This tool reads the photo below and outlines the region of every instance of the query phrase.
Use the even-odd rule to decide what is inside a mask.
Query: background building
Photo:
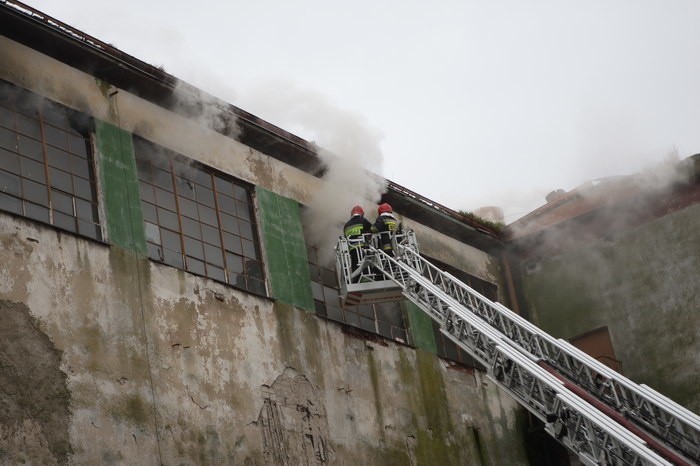
[[[547,204],[510,225],[507,230],[516,259],[513,268],[521,279],[519,287],[521,310],[542,328],[554,336],[571,340],[574,344],[638,383],[644,383],[695,412],[700,411],[700,325],[698,277],[700,270],[700,154],[678,161],[671,160],[645,172],[630,176],[609,178],[587,183],[567,193],[554,193]]]

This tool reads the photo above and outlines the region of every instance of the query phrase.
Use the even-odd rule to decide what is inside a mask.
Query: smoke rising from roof
[[[345,221],[349,218],[351,208],[357,204],[363,206],[367,215],[374,213],[375,207],[386,187],[382,177],[383,155],[380,146],[383,134],[373,127],[360,115],[338,107],[326,97],[315,91],[301,88],[291,81],[274,80],[260,83],[253,88],[241,93],[243,108],[255,108],[259,116],[313,142],[317,147],[317,153],[325,168],[322,178],[325,182],[320,190],[313,195],[303,212],[304,226],[309,244],[319,249],[319,259],[326,264],[332,259],[334,245]]]
[[[213,96],[199,89],[189,85],[179,80],[173,95],[176,109],[185,114],[190,118],[197,120],[201,124],[229,137],[236,138],[240,135],[241,130],[237,123],[237,117],[227,108],[225,103]]]

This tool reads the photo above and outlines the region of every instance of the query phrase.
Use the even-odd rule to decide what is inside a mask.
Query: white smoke
[[[325,182],[320,190],[314,194],[304,210],[303,220],[308,242],[319,250],[319,260],[327,265],[333,257],[333,248],[352,207],[357,204],[362,205],[371,222],[378,201],[386,188],[385,181],[381,176],[383,165],[383,157],[380,145],[383,135],[369,124],[361,115],[340,108],[319,92],[301,88],[289,81],[275,80],[261,83],[241,95],[244,106],[265,119],[289,131],[314,142],[318,148],[317,152],[325,168],[322,178]]]

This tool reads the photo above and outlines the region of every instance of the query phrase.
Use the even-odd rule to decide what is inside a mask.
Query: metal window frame
[[[0,102],[0,106],[13,114],[13,128],[2,127],[14,134],[17,139],[17,144],[14,150],[20,163],[25,159],[41,164],[43,169],[43,184],[22,174],[20,166],[20,173],[3,172],[19,177],[21,185],[21,195],[5,194],[20,201],[21,212],[7,211],[20,216],[87,239],[104,243],[105,239],[104,227],[102,223],[103,213],[100,207],[95,151],[91,132],[83,133],[70,125],[72,115],[80,113],[52,100],[3,80],[0,80],[0,85],[10,89],[19,96],[35,99],[39,102],[46,102],[60,111],[69,125],[68,127],[58,127],[46,118],[46,110],[40,105],[35,105],[35,115],[30,115],[14,103]],[[46,206],[39,204],[26,197],[24,190],[24,179],[44,186],[47,202]],[[38,143],[41,148],[41,161],[19,152],[19,136]],[[52,184],[52,168],[70,176],[71,193]],[[21,131],[18,126],[18,115],[38,122],[39,135],[31,135]],[[66,153],[68,158],[68,167],[50,165],[48,152],[51,147]],[[47,140],[46,131],[53,128],[66,134],[66,147],[58,147]],[[68,213],[57,209],[55,192],[70,198],[72,213]],[[27,215],[27,204],[38,206],[48,211],[48,221]],[[71,157],[86,160],[88,172],[86,178],[72,167]],[[90,200],[76,192],[75,177],[88,183],[90,189]],[[89,203],[92,218],[86,219],[79,216],[78,209],[78,200]],[[85,156],[71,148],[69,136],[82,139],[85,151]],[[62,226],[56,220],[61,215],[71,218],[73,229]],[[82,223],[94,230],[94,234],[88,234],[80,228]],[[91,121],[93,119],[85,115]]]
[[[164,250],[178,252],[164,246],[161,235],[160,245],[146,238],[146,243],[158,247],[160,254],[156,258],[149,250],[148,255],[153,260],[257,295],[267,297],[268,290],[257,219],[255,214],[253,189],[250,184],[206,165],[186,158],[175,152],[142,138],[135,138],[134,148],[137,165],[140,204],[146,203],[156,208],[156,223],[144,219],[144,224],[148,223],[158,226],[160,236],[162,228],[179,236],[181,267],[165,261]],[[230,215],[251,226],[253,239],[249,239],[240,234],[223,230],[222,214]],[[156,170],[166,171],[170,177],[171,192],[156,184],[152,179],[148,180],[142,179],[142,171],[141,164],[147,164],[149,171]],[[224,212],[220,206],[221,201],[220,196],[227,196],[246,205],[248,219],[240,217],[235,213]],[[229,267],[227,253],[243,258],[244,270],[238,275],[244,278],[244,287],[231,281],[230,274],[235,272]],[[159,208],[173,213],[177,216],[178,232],[161,223]],[[215,246],[221,253],[222,267],[206,259],[205,245]],[[175,211],[158,202],[156,188],[173,195],[175,206]],[[241,241],[241,253],[226,249],[224,234],[233,235]],[[213,191],[213,207],[197,199],[197,186]],[[200,219],[199,206],[214,210],[217,225],[212,225]],[[183,225],[183,216],[196,223],[200,233],[199,238],[193,237],[185,232]],[[195,203],[198,211],[197,219],[182,213],[182,198]],[[188,253],[187,238],[202,244],[202,259]],[[203,225],[217,230],[218,244],[213,244],[202,237]],[[194,200],[179,191],[179,178],[193,184]],[[221,192],[216,181],[216,177],[231,183],[234,196]],[[246,267],[247,260],[258,264],[262,271],[261,278],[251,275]],[[246,255],[243,240],[252,242],[256,258]],[[141,189],[142,184],[148,186],[154,194],[153,201],[145,199]],[[245,203],[236,194],[235,186],[243,188],[246,194]],[[181,171],[180,164],[192,170],[197,170],[197,175],[192,176]],[[207,187],[196,179],[201,174],[205,174],[210,182]],[[194,270],[191,264],[195,261],[203,263],[204,271]],[[224,276],[223,280],[209,270],[214,267],[222,271]],[[154,158],[147,147],[151,147],[156,154]]]

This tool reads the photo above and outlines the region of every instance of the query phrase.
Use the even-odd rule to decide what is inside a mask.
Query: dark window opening
[[[91,121],[87,116],[8,83],[0,80],[0,209],[55,226],[61,229],[97,240],[103,240],[98,210],[93,159],[90,141]]]
[[[342,306],[339,296],[339,288],[334,264],[321,264],[319,258],[317,249],[307,245],[307,252],[312,290],[316,313],[320,316],[362,329],[402,343],[409,344],[408,325],[403,306],[401,301],[356,306]]]
[[[140,138],[135,137],[134,142],[146,236],[149,257],[154,260],[264,296],[267,296],[252,198],[252,187],[240,181],[193,162],[189,164],[177,154]]]
[[[428,257],[426,259],[441,270],[447,272],[479,293],[491,301],[496,301],[498,296],[498,288],[495,284],[488,282],[442,262]],[[451,339],[440,331],[439,325],[433,321],[433,332],[438,355],[446,359],[461,363],[470,366],[479,366],[478,362]]]

